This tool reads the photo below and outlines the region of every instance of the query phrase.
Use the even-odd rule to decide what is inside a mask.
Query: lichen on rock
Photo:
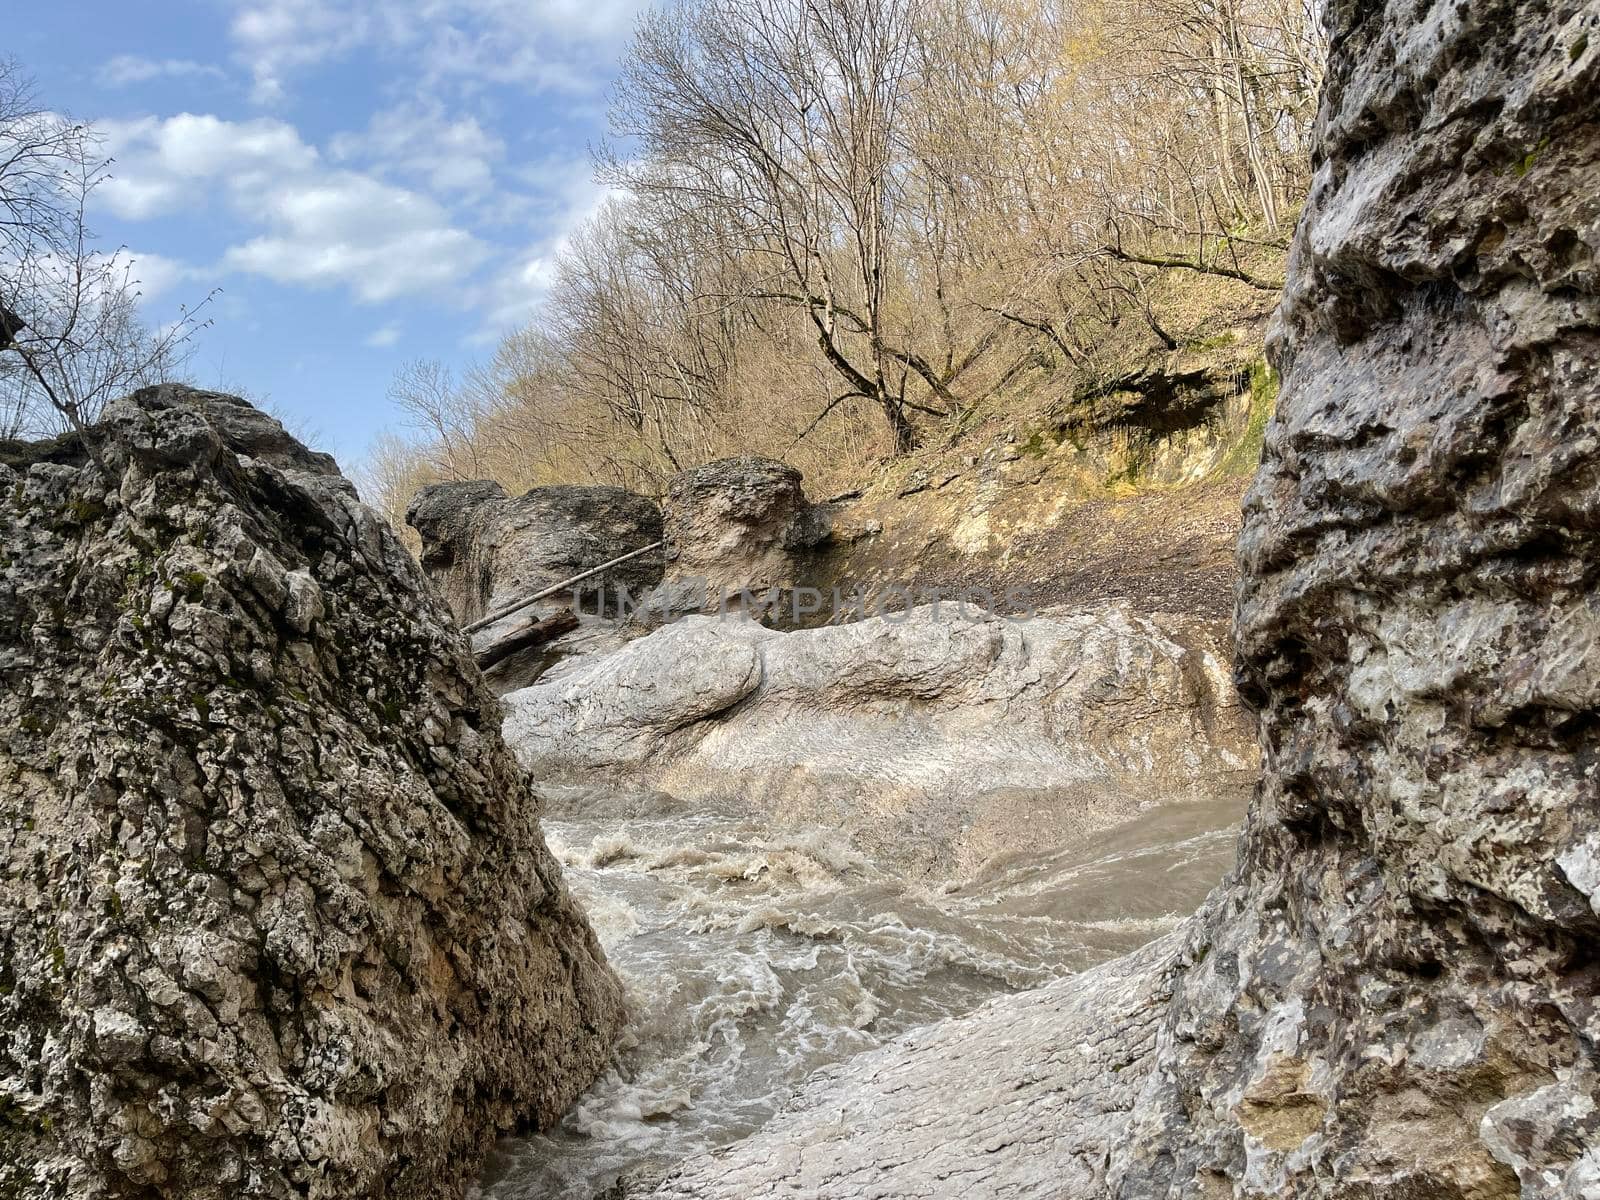
[[[540,835],[537,801],[499,737],[499,713],[447,611],[410,557],[325,456],[306,451],[269,418],[230,396],[161,387],[116,403],[89,433],[107,470],[60,448],[0,470],[0,995],[0,1196],[431,1197],[458,1194],[497,1133],[556,1118],[605,1063],[621,1021],[620,990]]]

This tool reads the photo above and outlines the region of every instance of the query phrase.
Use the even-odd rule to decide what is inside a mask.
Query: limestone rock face
[[[600,778],[663,790],[685,801],[736,801],[772,821],[843,827],[876,855],[934,872],[963,874],[997,853],[1049,847],[1137,814],[1145,804],[1233,789],[1249,790],[1256,750],[1229,680],[1222,623],[1139,616],[1120,605],[1014,621],[945,607],[784,634],[747,620],[690,617],[507,697],[506,737],[535,778],[582,783]]]
[[[471,623],[488,612],[663,539],[661,510],[650,499],[617,487],[564,485],[534,489],[513,499],[492,481],[432,485],[419,491],[408,508],[407,519],[423,540],[422,563],[463,623]],[[585,600],[625,586],[634,597],[642,597],[662,579],[662,554],[652,552],[579,585]],[[571,603],[570,594],[552,599],[549,609]]]
[[[1600,1189],[1600,1044],[1593,851],[1600,841],[1596,722],[1600,712],[1600,274],[1600,5],[1499,2],[1476,4],[1338,4],[1315,185],[1295,246],[1275,349],[1285,382],[1261,471],[1247,500],[1236,636],[1246,698],[1259,710],[1265,768],[1236,879],[1215,896],[1199,926],[1147,1087],[1113,1171],[1123,1195],[1580,1196]]]
[[[664,586],[652,599],[651,608],[667,615],[716,608],[722,595],[747,589],[753,594],[793,587],[801,573],[800,555],[828,535],[821,508],[812,506],[803,492],[801,472],[790,465],[757,456],[724,459],[681,472],[670,481],[664,512],[669,561]]]
[[[448,613],[404,550],[325,457],[305,451],[268,417],[230,397],[164,387],[118,402],[91,434],[107,473],[56,445],[43,460],[0,467],[0,1195],[30,1197],[345,1198],[457,1196],[493,1137],[521,1123],[552,1121],[603,1066],[621,1021],[620,990],[541,837],[537,803],[500,738],[499,713]]]

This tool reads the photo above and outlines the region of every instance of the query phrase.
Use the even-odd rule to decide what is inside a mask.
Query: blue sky
[[[527,321],[541,295],[553,252],[602,198],[591,176],[587,147],[605,134],[605,90],[644,0],[163,0],[162,4],[78,3],[30,4],[27,21],[7,23],[6,48],[38,82],[41,102],[97,124],[117,162],[93,214],[96,231],[135,254],[147,318],[158,324],[220,287],[190,369],[202,385],[240,387],[293,417],[348,467],[356,466],[374,434],[399,422],[384,393],[395,368],[411,358],[436,358],[459,368],[491,351],[496,334]]]

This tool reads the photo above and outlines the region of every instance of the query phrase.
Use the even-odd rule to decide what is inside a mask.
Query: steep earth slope
[[[429,1198],[458,1194],[494,1135],[557,1117],[604,1065],[621,1023],[620,991],[540,834],[537,803],[499,736],[499,713],[447,612],[406,552],[325,457],[307,452],[266,416],[230,397],[173,388],[147,390],[113,406],[91,435],[104,475],[76,441],[7,448],[0,483],[0,1194],[8,1197]]]
[[[985,589],[1000,597],[1013,588],[1025,589],[1033,605],[1089,605],[1124,599],[1142,613],[1173,612],[1224,619],[1231,614],[1242,496],[1259,458],[1262,433],[1275,401],[1277,378],[1260,356],[1269,307],[1257,291],[1243,300],[1188,294],[1229,290],[1190,280],[1183,290],[1207,334],[1173,351],[1127,352],[1125,373],[1110,381],[1079,377],[1071,395],[1000,396],[974,414],[973,424],[881,470],[862,494],[825,504],[831,534],[807,563],[805,582],[863,588],[876,595],[895,585],[921,592]]]
[[[1592,1197],[1600,1194],[1600,789],[1600,439],[1600,4],[1496,0],[1477,3],[1334,0],[1327,9],[1333,37],[1314,192],[1297,238],[1275,346],[1284,388],[1246,510],[1237,637],[1245,699],[1257,710],[1265,767],[1234,873],[1182,932],[1128,960],[1024,997],[1007,998],[936,1034],[947,1050],[934,1060],[918,1034],[820,1080],[757,1138],[683,1166],[660,1194],[695,1198],[776,1194],[1191,1197]],[[954,1047],[1005,1043],[1030,1054],[959,1057]]]

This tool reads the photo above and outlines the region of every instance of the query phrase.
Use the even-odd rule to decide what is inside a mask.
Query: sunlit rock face
[[[604,1064],[621,1022],[620,989],[543,843],[536,800],[499,737],[499,714],[446,607],[407,553],[325,457],[304,450],[271,419],[229,396],[156,388],[116,404],[88,436],[104,471],[73,441],[7,452],[0,489],[0,1195],[34,1197],[432,1197],[457,1195],[499,1132],[557,1117]]]
[[[1043,852],[1166,803],[1234,795],[1242,808],[1259,759],[1229,678],[1225,622],[1135,615],[1126,604],[1056,612],[1017,622],[948,604],[830,627],[781,633],[748,620],[689,617],[607,654],[585,659],[550,679],[506,695],[505,738],[534,777],[575,784],[599,781],[661,790],[691,804],[728,804],[779,827],[820,826],[848,831],[856,845],[917,875],[964,878],[998,855]]]
[[[813,583],[810,551],[831,537],[831,509],[810,503],[803,489],[801,471],[787,464],[755,455],[718,460],[682,471],[670,478],[663,509],[667,561],[663,583],[646,601],[641,618],[651,625],[694,612],[717,612],[732,605],[752,613],[769,612],[769,619],[781,623],[793,606],[780,599],[799,583]]]
[[[1600,5],[1571,3],[1396,3],[1332,4],[1334,37],[1313,193],[1295,244],[1275,345],[1285,383],[1259,475],[1246,503],[1236,634],[1244,698],[1258,710],[1265,768],[1236,875],[1197,922],[1150,1076],[1111,1174],[1122,1195],[1549,1197],[1600,1194],[1600,1016],[1597,997],[1600,698],[1600,275]]]
[[[747,587],[754,591],[793,584],[796,571],[789,555],[811,543],[817,536],[810,504],[802,489],[802,473],[787,464],[755,456],[720,460],[679,473],[671,479],[665,514],[673,578],[696,577],[729,591]]]

